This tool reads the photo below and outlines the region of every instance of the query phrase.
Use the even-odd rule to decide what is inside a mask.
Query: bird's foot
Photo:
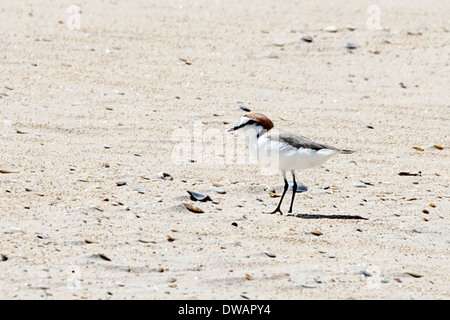
[[[279,213],[281,214],[279,215],[283,215],[282,210],[281,212],[280,208],[277,207],[273,212],[267,212],[267,214],[274,214],[278,212]]]

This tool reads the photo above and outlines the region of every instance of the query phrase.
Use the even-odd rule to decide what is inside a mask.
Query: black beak
[[[239,129],[246,125],[246,123],[242,124],[241,124],[231,128],[227,130],[227,132],[231,132]]]

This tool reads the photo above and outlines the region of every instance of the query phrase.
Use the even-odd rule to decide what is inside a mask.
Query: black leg
[[[283,199],[289,187],[288,181],[287,180],[284,175],[283,179],[284,179],[285,186],[284,184],[284,190],[279,203],[276,209],[272,212],[269,213],[272,214],[279,212],[282,216],[283,213],[281,211],[281,205],[283,201]]]
[[[297,183],[296,183],[294,171],[292,169],[293,185],[293,190],[291,202],[288,213],[292,213],[292,210],[295,196],[297,188]]]

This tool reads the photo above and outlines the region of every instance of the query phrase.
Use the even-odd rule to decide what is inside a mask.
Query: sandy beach
[[[255,1],[107,1],[1,1],[0,20],[0,240],[0,299],[403,299],[450,299],[450,7],[447,1]],[[279,127],[336,147],[354,150],[354,154],[338,155],[319,167],[297,172],[297,179],[309,189],[297,194],[293,215],[269,215],[280,199],[265,190],[273,187],[277,196],[284,190],[281,174],[259,167],[248,155],[243,135],[227,132],[245,113],[244,108],[267,115]],[[209,195],[210,201],[201,202],[190,199],[187,190]],[[189,211],[185,204],[197,207],[201,212]],[[282,208],[287,214],[289,192]]]

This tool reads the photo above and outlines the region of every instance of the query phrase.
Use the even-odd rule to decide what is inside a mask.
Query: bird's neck
[[[250,143],[254,142],[256,143],[259,138],[267,131],[266,129],[259,125],[255,126],[252,126],[247,129],[245,133],[249,139]]]

